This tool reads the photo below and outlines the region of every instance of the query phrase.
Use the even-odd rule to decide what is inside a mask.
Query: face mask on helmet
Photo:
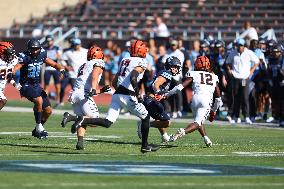
[[[27,45],[28,51],[31,56],[35,57],[39,55],[41,50],[41,45],[39,41],[35,39],[32,39],[28,41]]]
[[[167,58],[165,65],[165,69],[171,72],[173,76],[178,75],[180,71],[181,65],[180,60],[176,57],[172,57],[174,56]]]

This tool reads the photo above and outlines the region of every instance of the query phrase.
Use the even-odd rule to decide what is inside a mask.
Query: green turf
[[[1,132],[30,132],[27,134],[0,134],[0,160],[43,160],[98,161],[112,160],[119,161],[130,161],[166,163],[216,164],[260,166],[284,168],[284,156],[259,157],[239,156],[232,152],[284,152],[284,130],[272,128],[268,128],[225,126],[216,125],[207,127],[208,134],[215,144],[212,148],[206,148],[198,132],[194,133],[183,138],[170,145],[165,145],[157,152],[142,155],[139,151],[140,149],[139,139],[136,135],[136,125],[135,121],[127,120],[120,120],[109,129],[101,128],[88,128],[87,137],[99,139],[96,141],[85,141],[85,151],[75,151],[76,140],[68,139],[75,136],[70,133],[70,124],[65,128],[60,127],[61,116],[53,115],[45,126],[50,133],[55,132],[60,132],[51,134],[59,137],[50,137],[48,140],[39,140],[30,136],[30,133],[34,125],[33,113],[14,113],[0,112],[0,124]],[[114,188],[118,189],[133,188],[232,188],[284,188],[284,176],[166,176],[111,176],[75,174],[47,173],[0,172],[0,188],[35,188]],[[150,129],[150,134],[149,138],[150,142],[156,143],[160,143],[160,137],[156,129]],[[172,127],[169,129],[169,133],[174,133],[177,128],[186,126],[182,123],[173,123]],[[109,136],[111,135],[119,136],[121,138],[103,138],[100,136]],[[67,135],[68,137],[60,137],[58,135]]]
[[[6,106],[15,107],[33,107],[33,103],[25,99],[20,99],[22,100],[8,100]],[[57,109],[62,110],[70,110],[72,109],[72,105],[68,102],[65,102],[63,106],[58,107]],[[99,111],[103,113],[106,112],[107,112],[108,106],[109,105],[98,105],[98,107]],[[52,108],[53,107],[55,106],[55,101],[51,101]]]

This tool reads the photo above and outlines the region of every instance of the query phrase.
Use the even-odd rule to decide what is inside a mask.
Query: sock
[[[83,136],[78,136],[78,142],[83,142]]]
[[[81,125],[95,125],[104,127],[109,128],[113,123],[107,119],[99,118],[84,118],[84,119]]]
[[[45,130],[41,123],[37,124],[36,125],[36,131],[39,132],[43,132],[41,131]]]
[[[146,118],[142,120],[141,126],[142,140],[142,147],[144,147],[148,146],[148,138],[150,121],[150,117],[148,114]]]
[[[41,124],[42,118],[42,112],[38,112],[34,111],[34,115],[36,124]]]
[[[161,135],[164,137],[169,137],[169,135],[165,132],[165,133]]]
[[[78,116],[69,114],[68,121],[68,122],[71,121],[76,121],[78,118]]]

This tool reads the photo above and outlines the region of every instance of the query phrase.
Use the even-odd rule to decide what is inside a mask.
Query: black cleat
[[[37,132],[35,128],[32,132],[32,136],[33,136],[40,139],[47,139],[48,137],[48,132],[44,130],[40,132]]]
[[[61,123],[61,125],[64,129],[65,128],[67,123],[71,121],[70,116],[71,115],[67,112],[66,111],[63,115],[63,119]]]
[[[150,152],[154,152],[160,149],[161,148],[157,145],[153,144],[149,144],[145,147],[141,147],[141,152],[144,153]]]
[[[76,149],[79,150],[84,150],[84,148],[83,141],[78,141],[76,145]]]
[[[83,116],[78,116],[77,120],[75,122],[71,127],[71,133],[74,134],[81,125],[84,119]]]

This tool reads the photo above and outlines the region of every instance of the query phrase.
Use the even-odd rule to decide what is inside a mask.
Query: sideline
[[[252,125],[242,124],[230,124],[226,121],[217,121],[217,120],[212,123],[208,121],[206,121],[206,125],[221,125],[236,126],[245,127],[264,128],[269,128],[269,129],[273,128],[277,129],[284,130],[284,128],[279,127],[278,124],[272,123],[253,123]],[[6,106],[0,111],[9,112],[25,112],[32,113],[33,111],[33,109],[32,108],[20,107],[14,107]],[[188,123],[193,122],[193,119],[191,118],[180,118],[176,119],[172,119],[171,122],[178,123]],[[119,115],[119,119],[130,120],[138,120],[140,119],[135,116],[131,115]],[[58,115],[63,115],[65,111],[66,112],[73,113],[73,111],[71,110],[61,110],[53,109],[53,114]],[[99,115],[102,117],[106,117],[106,115],[107,114],[103,113]]]

